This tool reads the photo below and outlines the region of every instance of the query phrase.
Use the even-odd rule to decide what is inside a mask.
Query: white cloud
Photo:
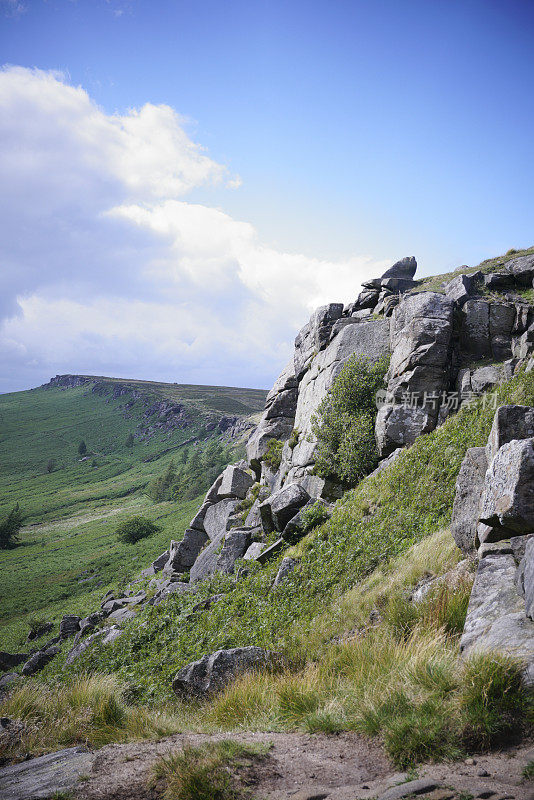
[[[26,12],[27,8],[26,4],[18,0],[0,0],[0,5],[4,10],[4,14],[9,17],[17,17]]]
[[[362,280],[379,272],[384,263],[356,257],[334,262],[276,250],[264,244],[253,226],[220,210],[184,199],[194,188],[219,183],[236,190],[240,182],[187,135],[184,121],[170,106],[148,104],[121,114],[105,114],[81,87],[73,87],[62,74],[9,66],[0,73],[0,218],[4,221],[1,239],[3,269],[0,278],[0,342],[5,370],[11,371],[3,389],[38,383],[52,372],[93,372],[190,382],[268,385],[290,351],[292,338],[314,307],[325,301],[353,299]]]

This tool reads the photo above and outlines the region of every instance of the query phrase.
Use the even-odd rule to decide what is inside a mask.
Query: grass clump
[[[522,775],[523,779],[530,781],[534,780],[534,758],[522,769]]]
[[[329,394],[322,401],[312,422],[312,429],[318,443],[316,455],[315,472],[323,478],[332,478],[347,486],[353,485],[374,469],[378,462],[378,453],[374,433],[374,424],[377,412],[376,397],[377,391],[383,387],[384,376],[387,369],[388,359],[383,358],[374,363],[363,357],[352,356],[347,362],[336,379]]]
[[[0,715],[19,721],[24,725],[19,739],[6,741],[0,753],[1,758],[21,758],[28,754],[34,755],[78,744],[99,747],[111,742],[160,737],[177,731],[176,723],[171,717],[142,708],[129,705],[125,700],[120,684],[115,677],[108,675],[79,676],[69,685],[50,686],[32,680],[13,690],[0,704]]]
[[[165,780],[166,787],[163,794],[164,800],[237,800],[245,794],[239,786],[239,774],[251,769],[254,761],[264,756],[269,748],[247,745],[231,740],[222,740],[217,742],[211,742],[199,747],[186,746],[180,752],[161,759],[153,769],[154,780]]]
[[[263,455],[261,460],[275,473],[279,468],[281,463],[283,446],[284,443],[280,440],[276,439],[271,439],[269,442],[266,453]]]

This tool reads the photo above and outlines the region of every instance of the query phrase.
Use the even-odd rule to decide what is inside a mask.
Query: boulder
[[[206,514],[208,510],[212,505],[212,501],[205,501],[201,506],[191,521],[188,527],[195,529],[203,531],[204,529],[204,522]]]
[[[117,610],[123,608],[125,603],[123,599],[119,600],[112,598],[103,603],[102,608],[103,612],[106,617]]]
[[[8,672],[0,677],[0,694],[10,689],[13,684],[19,680],[21,680],[21,676],[16,673]]]
[[[279,554],[279,553],[287,544],[284,539],[280,537],[272,544],[264,548],[260,554],[256,556],[256,561],[261,564],[267,563],[272,557]]]
[[[503,369],[501,365],[488,365],[473,370],[470,374],[470,390],[477,394],[481,394],[493,388],[503,380]]]
[[[80,657],[90,646],[104,635],[107,629],[102,629],[93,633],[77,643],[68,653],[64,666],[68,666]]]
[[[472,275],[463,274],[458,276],[445,285],[444,289],[446,295],[458,305],[461,306],[466,302],[476,289],[477,284],[482,280],[482,272],[477,272]]]
[[[166,582],[154,595],[149,602],[150,605],[157,606],[172,596],[176,594],[180,595],[189,592],[193,591],[193,587],[187,583],[176,581]]]
[[[379,300],[380,293],[379,289],[373,288],[366,288],[359,295],[356,302],[356,313],[360,310],[372,309],[376,306]]]
[[[251,530],[244,528],[232,528],[225,536],[222,549],[216,563],[215,571],[225,574],[233,574],[235,563],[238,559],[243,558],[248,548],[251,541]]]
[[[11,653],[4,651],[0,651],[0,670],[5,671],[9,670],[25,662],[29,657],[29,653]]]
[[[484,286],[491,288],[496,288],[509,287],[511,284],[513,279],[511,277],[509,273],[497,272],[495,273],[489,273],[484,276]]]
[[[375,424],[375,434],[379,451],[382,458],[389,456],[399,448],[413,444],[419,436],[434,429],[436,419],[436,415],[427,409],[420,407],[412,407],[401,405],[385,404],[379,408]]]
[[[250,474],[239,468],[233,465],[228,465],[222,473],[222,481],[218,493],[220,498],[233,498],[244,499],[248,491],[254,483],[254,479]]]
[[[511,260],[506,265],[506,271],[513,276],[514,280],[518,283],[525,286],[532,286],[534,275],[534,254],[521,256]]]
[[[86,747],[79,746],[61,750],[5,767],[0,770],[0,797],[11,800],[40,800],[53,797],[68,797],[79,784],[80,777],[91,772],[97,754],[88,752]]]
[[[524,675],[527,683],[532,684],[534,677],[534,623],[525,616],[525,600],[518,591],[515,580],[517,567],[513,555],[508,553],[492,553],[482,557],[479,562],[468,608],[464,631],[459,645],[463,657],[475,652],[494,651],[506,652],[526,662]]]
[[[515,305],[511,303],[504,303],[492,302],[489,311],[489,330],[491,353],[494,358],[501,361],[512,357],[512,333],[516,317],[516,312]]]
[[[22,669],[22,674],[26,676],[31,675],[43,669],[61,650],[59,646],[53,646],[46,649],[38,651],[32,655],[28,661],[24,665]]]
[[[284,486],[276,492],[275,492],[260,505],[260,512],[264,529],[268,534],[274,530],[282,532],[290,519],[295,516],[299,509],[307,503],[310,498],[308,492],[297,484],[293,483]]]
[[[381,276],[381,280],[390,278],[413,279],[417,269],[417,262],[414,256],[406,257],[398,261]]]
[[[289,577],[299,563],[299,559],[295,559],[290,557],[283,558],[273,584],[273,589],[278,587],[282,584],[287,581]]]
[[[194,583],[198,581],[203,580],[212,575],[216,569],[218,557],[223,546],[226,531],[223,531],[209,543],[200,554],[191,568],[190,573],[190,583]]]
[[[242,557],[246,560],[257,560],[261,554],[267,547],[266,543],[260,542],[255,542],[251,543]]]
[[[79,631],[81,618],[75,615],[67,615],[62,618],[59,628],[59,633],[60,639],[65,639],[75,635]]]
[[[170,553],[168,549],[166,551],[156,558],[152,563],[152,567],[155,572],[158,572],[162,570],[168,562]]]
[[[484,490],[481,502],[480,521],[500,532],[500,538],[504,539],[512,535],[534,533],[534,438],[524,440],[514,440],[501,446],[490,465],[486,474]]]
[[[165,572],[185,572],[191,568],[208,540],[208,535],[203,531],[190,528],[185,531],[183,539],[180,542],[172,540],[170,544],[169,553],[169,560],[165,568]]]
[[[327,511],[327,505],[325,501],[319,498],[311,497],[306,503],[289,521],[285,527],[282,535],[285,540],[290,543],[294,543],[303,537],[306,532],[304,528],[304,518],[303,516],[307,509],[317,504],[321,505]]]
[[[484,447],[477,447],[468,449],[462,463],[456,483],[454,503],[452,512],[451,531],[458,547],[465,553],[473,553],[475,548],[475,541],[479,516],[480,497],[483,489],[487,465],[486,451]]]
[[[534,348],[534,326],[532,323],[525,332],[517,339],[513,341],[512,348],[514,356],[519,359],[526,359],[532,352]]]
[[[221,690],[228,684],[244,673],[261,669],[265,670],[282,663],[281,656],[259,647],[249,646],[216,651],[195,662],[191,663],[179,671],[175,677],[172,686],[175,693],[183,699],[200,699],[208,697]]]
[[[506,405],[499,407],[496,411],[493,422],[486,449],[488,463],[490,463],[502,445],[510,442],[514,439],[524,439],[534,437],[534,407],[519,405]]]
[[[204,520],[204,529],[207,535],[212,541],[228,530],[230,526],[230,517],[236,510],[239,504],[238,500],[228,498],[221,500],[210,507],[207,511]]]
[[[216,479],[206,494],[204,499],[204,503],[211,503],[215,502],[218,498],[218,493],[220,486],[222,482],[222,472]]]

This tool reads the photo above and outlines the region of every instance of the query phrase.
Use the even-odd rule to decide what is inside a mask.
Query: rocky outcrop
[[[488,464],[485,447],[469,448],[464,458],[457,480],[451,523],[451,531],[458,547],[465,553],[473,553],[475,549],[475,543],[479,518],[480,499],[484,486],[486,472]]]
[[[58,751],[3,768],[0,772],[0,796],[10,800],[37,800],[54,797],[68,796],[79,784],[80,776],[90,773],[97,755],[89,752],[86,747],[79,746]]]
[[[217,651],[201,659],[186,666],[177,673],[172,685],[175,693],[185,699],[195,699],[208,697],[219,691],[240,675],[254,670],[272,668],[281,664],[282,660],[279,655],[258,647],[250,646]]]

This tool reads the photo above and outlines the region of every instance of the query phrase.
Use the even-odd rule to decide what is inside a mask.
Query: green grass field
[[[127,399],[93,394],[90,385],[67,389],[43,388],[0,396],[0,518],[18,502],[26,520],[17,548],[0,551],[0,650],[21,646],[32,617],[58,621],[64,613],[83,613],[98,606],[100,597],[110,587],[125,584],[167,547],[170,539],[181,537],[198,504],[198,499],[155,504],[142,493],[149,481],[163,472],[173,458],[179,460],[185,448],[181,445],[194,437],[202,442],[215,436],[206,430],[206,422],[228,413],[247,414],[256,411],[266,392],[255,390],[171,385],[130,383],[155,398],[168,397],[185,404],[190,422],[186,429],[158,433],[129,447],[125,443],[140,422],[146,425],[145,406],[139,400],[127,412],[122,408]],[[143,514],[163,528],[157,534],[132,546],[120,543],[114,533],[118,524],[133,514]],[[82,439],[87,443],[88,458],[81,461],[77,448]],[[46,470],[50,458],[56,462],[52,473]]]

